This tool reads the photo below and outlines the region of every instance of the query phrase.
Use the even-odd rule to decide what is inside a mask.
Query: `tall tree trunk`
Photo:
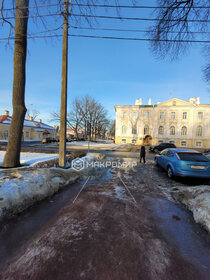
[[[29,0],[16,0],[15,28],[15,37],[14,60],[13,88],[13,109],[12,120],[10,128],[8,144],[6,154],[4,158],[3,167],[15,167],[20,165],[20,156],[21,142],[23,127],[24,120],[26,112],[25,101],[25,69],[26,65],[27,43],[27,32],[28,16],[28,12]]]

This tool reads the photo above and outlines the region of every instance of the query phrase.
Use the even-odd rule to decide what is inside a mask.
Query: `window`
[[[171,112],[171,120],[175,120],[176,116],[176,112]]]
[[[187,119],[187,112],[183,112],[183,117],[181,118],[186,119]]]
[[[177,153],[181,160],[188,161],[204,162],[208,162],[210,160],[202,154],[201,153],[191,152],[179,152]]]
[[[202,142],[196,142],[196,147],[201,147],[202,146]]]
[[[136,139],[132,139],[132,144],[136,144]]]
[[[122,144],[126,144],[126,139],[122,139]]]
[[[133,125],[132,128],[132,134],[137,134],[137,129],[136,125]]]
[[[176,101],[173,101],[172,105],[175,106],[176,106]]]
[[[187,146],[187,142],[185,141],[181,141],[181,146]]]
[[[160,112],[160,120],[162,120],[163,122],[164,118],[164,112]]]
[[[123,112],[123,120],[127,120],[127,112]]]
[[[7,129],[5,132],[4,130],[4,138],[7,139],[8,139],[9,133]]]
[[[148,120],[149,118],[149,112],[144,112],[144,118]]]
[[[173,157],[174,156],[173,151],[172,153],[169,149],[166,154],[167,157]]]
[[[198,120],[201,120],[199,121],[203,120],[203,112],[198,112]]]
[[[122,127],[122,134],[125,135],[126,135],[127,132],[127,128],[124,124]]]
[[[186,136],[187,134],[187,128],[188,127],[184,126],[181,128],[181,134],[182,136]]]
[[[159,140],[158,143],[159,144],[163,143],[163,140]]]
[[[175,128],[176,127],[172,126],[170,128],[170,135],[175,135]]]
[[[170,144],[175,144],[175,141],[169,141]]]
[[[149,134],[149,127],[150,126],[146,125],[144,127],[144,135]]]
[[[136,120],[137,118],[137,112],[133,112],[133,119]]]
[[[197,128],[196,135],[198,136],[202,136],[202,126],[198,126]]]
[[[27,139],[28,138],[30,137],[30,134],[27,130],[25,134]]]
[[[164,127],[162,126],[160,126],[158,132],[159,135],[163,135],[164,133]]]

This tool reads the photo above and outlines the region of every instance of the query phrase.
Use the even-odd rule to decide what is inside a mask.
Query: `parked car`
[[[167,148],[176,148],[176,146],[174,144],[170,143],[161,143],[161,144],[154,146],[150,146],[149,151],[157,153]]]
[[[47,138],[43,138],[42,141],[43,145],[45,143],[52,143],[57,141],[55,138],[51,137],[45,137]]]
[[[195,177],[210,178],[210,159],[201,153],[194,150],[186,149],[164,149],[160,154],[155,156],[155,163],[160,166],[165,170],[167,171],[168,178],[172,178],[173,176],[188,177]]]

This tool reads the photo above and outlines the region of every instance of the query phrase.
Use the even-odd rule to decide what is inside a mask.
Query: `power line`
[[[120,29],[114,28],[116,29],[110,28],[101,28],[87,27],[83,27],[71,26],[71,28],[86,30],[90,30],[107,31],[113,31],[126,32],[130,32],[147,33],[154,33],[154,31],[146,30],[130,29]],[[204,31],[193,31],[191,32],[181,32],[185,34],[191,33],[194,34],[209,34],[210,32]],[[167,33],[171,34],[177,34],[180,32],[173,31],[175,32],[171,31]]]
[[[170,6],[150,6],[140,5],[142,6],[136,5],[119,5],[93,4],[88,4],[72,3],[71,6],[84,7],[88,7],[107,8],[118,8],[139,9],[167,9],[172,7]],[[39,5],[31,6],[27,6],[23,7],[23,9],[26,8],[30,9],[39,8],[45,8],[52,7],[63,6],[63,3],[58,3],[56,4]],[[210,6],[196,6],[192,8],[195,9],[209,9],[210,7]],[[17,8],[4,8],[3,11],[9,11],[14,10]],[[178,6],[180,7],[176,7],[176,9],[189,9],[189,7],[182,7]]]
[[[90,38],[107,39],[125,40],[142,41],[146,41],[169,42],[188,43],[210,43],[210,41],[202,40],[175,40],[171,39],[167,40],[159,40],[144,38],[140,38],[122,37],[104,36],[86,35],[73,34],[69,34],[68,36],[73,37]],[[60,37],[64,36],[61,34],[57,34],[55,35],[34,36],[27,36],[28,39],[49,38],[53,38]],[[9,38],[0,38],[0,41],[11,39],[11,40],[15,40],[15,37],[11,37]]]
[[[186,22],[186,21],[186,20],[177,19],[179,20],[173,19],[164,19],[146,18],[141,18],[127,17],[113,16],[95,15],[91,15],[75,14],[71,14],[72,16],[79,17],[89,17],[96,18],[111,19],[128,20],[146,21],[160,21],[175,22],[179,21],[180,22]],[[188,19],[187,22],[210,22],[210,20],[198,20]]]
[[[71,16],[80,17],[100,18],[107,19],[127,20],[146,21],[158,21],[175,22],[186,22],[186,20],[177,19],[166,19],[148,18],[144,18],[128,17],[112,16],[96,15],[92,15],[86,14],[88,15],[82,14],[71,14]],[[30,18],[36,18],[40,17],[41,19],[42,17],[59,16],[63,14],[61,13],[55,13],[51,14],[35,15],[28,16],[29,19]],[[210,20],[198,20],[189,19],[187,20],[188,22],[209,23],[210,21]],[[5,19],[8,20],[15,19],[15,17],[4,17],[4,19],[2,17],[0,20],[4,20]],[[24,17],[19,17],[22,18],[26,18],[27,16],[22,16]]]

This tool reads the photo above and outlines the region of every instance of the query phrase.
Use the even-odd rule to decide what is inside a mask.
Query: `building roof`
[[[45,124],[41,122],[33,121],[25,119],[24,122],[24,127],[27,127],[37,129],[41,129],[41,131],[44,130],[48,129],[49,130],[55,130],[55,128],[46,124]],[[0,124],[2,124],[10,126],[12,118],[11,116],[3,115],[1,115],[0,118]]]

